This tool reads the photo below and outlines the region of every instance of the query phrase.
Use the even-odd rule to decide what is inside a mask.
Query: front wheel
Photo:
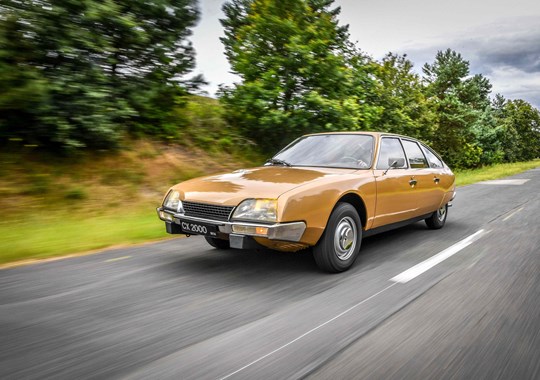
[[[350,203],[338,203],[331,215],[324,233],[320,241],[313,249],[314,258],[319,268],[325,271],[334,273],[338,272],[342,272],[348,269],[352,266],[358,255],[360,248],[362,236],[362,226],[360,218],[355,208]]]
[[[217,249],[229,249],[230,247],[229,241],[227,240],[211,237],[205,236],[206,241],[213,247]]]
[[[434,212],[431,216],[425,219],[426,225],[427,225],[429,229],[439,229],[443,227],[447,218],[448,206],[446,203],[445,205],[440,208]]]

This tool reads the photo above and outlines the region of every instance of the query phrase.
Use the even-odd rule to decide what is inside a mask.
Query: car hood
[[[318,181],[329,176],[335,176],[352,173],[357,170],[351,169],[317,168],[308,168],[273,166],[265,166],[256,168],[239,170],[229,173],[193,179],[174,186],[173,189],[179,191],[183,200],[205,203],[233,206],[238,205],[242,200],[250,198],[267,198],[276,199],[286,192],[298,187]]]

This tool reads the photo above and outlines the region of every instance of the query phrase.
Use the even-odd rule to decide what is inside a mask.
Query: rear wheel
[[[229,249],[230,247],[229,241],[227,240],[215,238],[213,237],[205,236],[206,241],[213,247],[217,249]]]
[[[431,216],[425,219],[426,225],[431,229],[439,229],[443,227],[447,218],[448,206],[446,203],[445,205],[440,208],[434,212]]]
[[[358,255],[360,248],[362,236],[362,227],[360,218],[355,208],[350,203],[338,203],[331,215],[324,233],[320,241],[313,249],[313,254],[316,262],[320,269],[333,273],[345,271],[352,266]]]

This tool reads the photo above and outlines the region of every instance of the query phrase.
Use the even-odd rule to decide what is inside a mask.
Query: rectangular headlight
[[[178,213],[184,213],[183,207],[182,203],[180,199],[180,195],[179,191],[171,190],[167,196],[163,204],[163,207],[170,210],[174,211]]]
[[[234,220],[247,220],[269,222],[277,222],[277,199],[247,199],[240,203],[234,212],[232,218]]]

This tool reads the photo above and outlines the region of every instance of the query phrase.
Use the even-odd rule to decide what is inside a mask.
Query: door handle
[[[440,178],[436,177],[434,179],[435,184],[439,184],[440,180]]]
[[[413,187],[417,184],[417,182],[414,178],[410,178],[412,179],[409,181],[410,186]]]

